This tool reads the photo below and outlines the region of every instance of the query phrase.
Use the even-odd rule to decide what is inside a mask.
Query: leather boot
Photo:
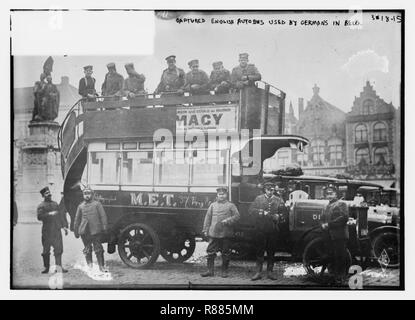
[[[96,254],[99,267],[99,270],[102,272],[107,272],[107,269],[106,271],[105,266],[104,253],[102,250],[101,252],[97,252]]]
[[[256,265],[256,269],[257,271],[255,275],[250,279],[253,281],[254,281],[258,280],[262,278],[262,274],[261,276],[263,265],[263,261],[261,260],[257,260]]]
[[[228,276],[228,272],[229,264],[230,260],[229,259],[222,256],[222,264],[221,277],[223,278],[227,278]]]
[[[91,269],[93,268],[92,256],[92,252],[89,252],[85,254],[85,257],[88,268]]]
[[[48,254],[42,254],[43,262],[44,266],[44,270],[40,272],[43,274],[47,274],[49,272],[50,262],[50,255]]]
[[[276,280],[278,279],[276,275],[275,277],[273,274],[273,269],[274,263],[270,261],[268,261],[267,264],[267,278],[271,280]]]
[[[210,277],[214,276],[214,264],[215,256],[208,256],[207,259],[207,266],[208,270],[200,275],[203,277]]]
[[[61,254],[59,255],[55,255],[56,272],[66,273],[69,271],[67,270],[62,267],[62,256]]]

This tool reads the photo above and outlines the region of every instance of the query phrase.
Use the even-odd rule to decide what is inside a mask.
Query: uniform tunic
[[[88,202],[84,200],[78,207],[75,217],[75,221],[74,226],[75,234],[84,235],[88,230],[90,235],[95,235],[107,231],[107,217],[102,205],[99,201],[92,200]]]
[[[325,213],[328,220],[328,228],[331,239],[335,240],[339,239],[340,240],[347,240],[349,237],[349,233],[347,224],[349,216],[348,211],[347,203],[337,200],[329,203],[326,209]]]
[[[95,78],[91,77],[84,77],[80,79],[79,83],[78,92],[83,98],[87,98],[88,96],[88,94],[93,95],[97,94],[96,93],[95,85],[96,81]]]
[[[62,254],[63,250],[63,244],[62,239],[61,228],[67,228],[68,224],[66,218],[66,213],[60,209],[58,204],[54,201],[44,201],[37,207],[37,217],[39,221],[42,221],[42,235],[43,255],[49,255],[51,246],[53,247],[55,256]],[[53,215],[49,215],[48,213],[53,211],[57,211],[57,214]]]
[[[183,70],[177,67],[172,70],[168,69],[165,69],[162,74],[160,82],[155,92],[157,93],[166,92],[173,92],[177,91],[183,87],[185,82],[185,74]]]
[[[252,86],[256,83],[254,82],[261,80],[261,75],[257,69],[254,64],[248,64],[244,69],[240,66],[233,68],[231,76],[231,81],[234,87],[240,89],[244,86],[243,82],[242,77],[247,76],[248,76],[249,83],[248,85]]]
[[[207,233],[209,237],[216,238],[224,238],[233,236],[233,229],[232,224],[239,220],[240,216],[239,212],[234,204],[226,200],[227,201],[221,202],[216,201],[210,205],[206,214],[204,222],[203,232]],[[230,224],[223,224],[224,220],[225,222]]]
[[[124,80],[123,76],[116,72],[114,73],[108,73],[106,74],[104,83],[102,85],[102,94],[103,96],[107,96],[120,95],[122,91]]]
[[[184,91],[189,92],[192,94],[195,95],[209,94],[209,79],[207,75],[204,71],[200,70],[196,71],[191,71],[186,74],[185,79]],[[200,86],[200,88],[196,89],[192,89],[191,86],[193,85],[196,84]]]
[[[145,92],[144,88],[145,76],[142,74],[135,73],[137,74],[130,76],[124,80],[124,94],[129,98],[130,94],[137,95],[146,93]]]
[[[210,75],[210,79],[209,86],[210,84],[210,89],[215,91],[215,93],[219,94],[228,93],[231,86],[231,78],[229,70],[223,69],[224,70],[217,71],[213,70]],[[222,84],[222,82],[226,82],[226,84]]]

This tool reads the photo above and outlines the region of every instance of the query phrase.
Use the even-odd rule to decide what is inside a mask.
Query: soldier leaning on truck
[[[257,69],[254,64],[248,64],[249,60],[248,59],[248,53],[241,53],[239,56],[239,65],[232,70],[231,76],[231,80],[233,87],[237,89],[241,89],[245,86],[254,86],[256,81],[261,80],[261,75]]]
[[[198,95],[209,94],[209,79],[207,75],[204,71],[199,69],[199,60],[195,59],[188,62],[189,68],[192,70],[185,74],[185,83],[183,88],[185,92],[188,92],[192,95]]]
[[[224,94],[229,93],[229,91],[231,87],[231,79],[229,70],[226,70],[223,66],[223,62],[221,61],[217,61],[212,63],[213,69],[210,75],[210,83],[209,81],[210,89],[212,90],[217,94]]]
[[[205,217],[203,229],[203,234],[207,237],[209,237],[209,244],[207,248],[207,264],[208,270],[200,275],[203,277],[207,277],[214,276],[214,261],[216,257],[216,253],[221,250],[222,254],[222,277],[226,278],[228,275],[228,269],[230,260],[231,248],[231,238],[233,235],[233,224],[240,219],[240,215],[235,205],[227,200],[227,188],[217,188],[217,200],[209,206],[208,210]]]
[[[275,188],[275,184],[268,182],[263,185],[264,187],[265,193],[256,197],[249,210],[249,214],[254,217],[256,233],[255,237],[256,253],[257,260],[256,264],[257,268],[257,272],[252,278],[253,281],[258,280],[262,278],[262,272],[265,250],[267,254],[267,277],[272,280],[278,279],[272,275],[274,263],[275,247],[279,230],[278,226],[280,206],[283,205],[283,200],[274,194]]]
[[[105,272],[104,250],[101,241],[101,235],[107,231],[107,216],[101,203],[93,199],[93,190],[87,186],[83,191],[84,201],[78,206],[75,218],[74,229],[75,237],[79,238],[80,235],[85,247],[83,251],[85,256],[88,267],[92,269],[92,249],[95,252],[100,271]]]
[[[346,274],[347,254],[347,242],[349,238],[349,234],[347,222],[349,217],[347,203],[338,200],[337,190],[335,186],[329,185],[325,190],[325,197],[329,202],[324,215],[327,217],[327,221],[321,225],[323,229],[328,230],[331,243],[333,250],[333,260],[334,262],[333,271],[336,282],[341,282],[342,277]]]
[[[62,266],[63,241],[62,238],[61,229],[63,228],[66,236],[68,233],[68,225],[65,211],[59,208],[59,205],[54,201],[52,201],[52,196],[48,186],[40,190],[40,192],[44,200],[37,208],[37,216],[38,220],[42,221],[42,243],[43,249],[42,254],[44,266],[43,274],[48,273],[50,265],[50,248],[53,247],[55,259],[55,263],[57,267],[56,271],[66,273],[67,271]]]
[[[169,93],[175,95],[183,95],[183,87],[185,83],[185,72],[180,68],[176,67],[176,55],[171,55],[165,58],[165,59],[169,67],[163,71],[160,82],[156,89],[154,93],[156,94],[165,93]]]

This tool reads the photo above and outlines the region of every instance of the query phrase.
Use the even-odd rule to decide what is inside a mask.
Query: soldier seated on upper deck
[[[105,79],[102,85],[102,95],[106,97],[113,97],[114,100],[117,100],[121,98],[124,79],[123,76],[116,72],[116,67],[114,63],[108,63],[107,66],[108,72],[105,77]],[[108,100],[112,98],[107,98],[107,100]]]
[[[223,62],[221,61],[217,61],[212,64],[213,68],[212,72],[211,72],[209,85],[211,90],[212,90],[217,94],[228,94],[231,87],[231,79],[229,70],[225,69],[223,66]]]
[[[155,94],[159,94],[176,95],[183,95],[183,88],[185,81],[185,75],[184,71],[180,68],[176,67],[176,55],[171,55],[166,58],[168,68],[163,71],[160,82],[154,93]]]
[[[190,66],[191,71],[186,74],[185,79],[184,92],[188,92],[192,95],[198,95],[209,94],[209,79],[207,75],[203,70],[199,70],[199,61],[196,59],[188,62],[189,68]]]
[[[231,76],[231,80],[233,87],[239,90],[245,86],[254,86],[256,81],[261,80],[261,75],[257,69],[254,64],[248,64],[249,60],[248,59],[248,53],[241,53],[239,56],[239,66],[233,68]]]
[[[125,68],[128,75],[128,76],[129,77],[124,80],[124,88],[123,86],[124,95],[129,99],[133,98],[137,96],[143,95],[147,93],[144,88],[145,76],[142,74],[137,73],[134,68],[134,64],[132,63],[127,63],[126,65],[125,63]]]

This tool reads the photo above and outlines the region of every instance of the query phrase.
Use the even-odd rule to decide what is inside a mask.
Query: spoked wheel
[[[329,242],[321,237],[319,237],[310,241],[306,246],[303,253],[303,264],[306,270],[309,275],[321,277],[328,274],[328,273],[332,273],[334,264],[333,258]],[[348,270],[350,266],[352,261],[350,253],[347,248],[347,258],[346,265],[344,271]]]
[[[160,242],[155,230],[146,224],[138,223],[137,223],[126,226],[121,232],[118,242],[118,250],[120,257],[125,264],[133,268],[139,269],[151,267],[158,258],[160,251]]]
[[[374,256],[379,264],[383,267],[388,267],[395,268],[399,267],[399,233],[391,232],[383,232],[378,235],[373,239],[372,244],[373,252]]]
[[[193,254],[195,250],[196,242],[194,237],[189,235],[183,235],[176,239],[168,239],[161,249],[161,254],[163,258],[167,261],[171,263],[182,263],[189,259]]]

